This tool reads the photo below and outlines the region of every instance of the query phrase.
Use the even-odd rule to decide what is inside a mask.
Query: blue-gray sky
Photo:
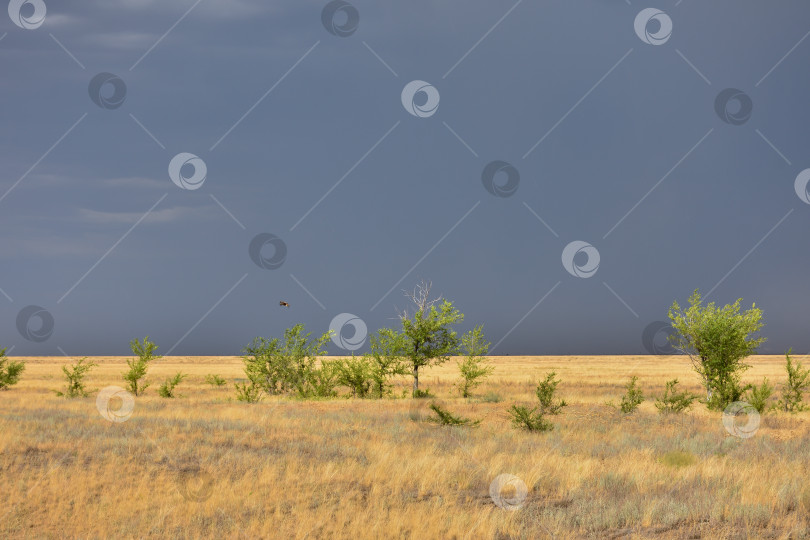
[[[810,350],[807,314],[810,204],[795,180],[810,164],[810,6],[803,0],[778,2],[668,0],[652,4],[629,1],[369,1],[153,0],[45,1],[12,6],[0,16],[0,153],[3,165],[0,177],[0,343],[17,355],[125,355],[130,339],[150,335],[164,353],[198,355],[236,354],[256,336],[275,336],[298,321],[314,332],[325,332],[336,315],[351,312],[372,330],[396,324],[396,310],[408,306],[402,292],[424,278],[467,315],[461,331],[481,323],[497,354],[632,354],[645,352],[641,336],[649,323],[666,318],[667,307],[699,288],[715,302],[755,302],[765,313],[766,353]],[[169,162],[181,152],[198,156],[208,171],[199,189],[182,189],[169,178]],[[250,241],[264,232],[280,238],[288,250],[282,264],[273,264],[272,246],[262,251],[271,269],[261,268],[249,256]],[[427,110],[419,116],[405,110],[401,93],[411,81],[425,81],[440,98],[434,111],[422,92],[405,101]],[[587,241],[600,256],[594,273],[583,251],[566,270],[561,257],[567,244]],[[123,104],[115,103],[110,81],[91,99],[91,82],[99,73],[111,73],[126,84]],[[494,160],[511,165],[495,177],[494,195],[485,189],[481,174]],[[716,98],[729,88],[740,90],[725,106]],[[42,317],[54,324],[37,338]],[[517,170],[517,188],[504,182]]]

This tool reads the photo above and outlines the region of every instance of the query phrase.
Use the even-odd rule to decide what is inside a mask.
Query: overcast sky
[[[804,170],[810,168],[810,10],[807,1],[669,0],[651,4],[630,0],[571,1],[453,0],[370,1],[158,0],[11,1],[8,16],[0,11],[0,293],[0,344],[16,355],[126,355],[129,339],[149,335],[166,355],[235,355],[256,336],[276,336],[298,321],[317,333],[344,326],[329,353],[366,350],[363,333],[397,324],[396,311],[408,306],[403,292],[425,278],[467,316],[459,331],[480,323],[496,354],[645,354],[644,331],[697,288],[717,303],[754,302],[764,310],[765,353],[810,352],[808,301],[810,207]]]

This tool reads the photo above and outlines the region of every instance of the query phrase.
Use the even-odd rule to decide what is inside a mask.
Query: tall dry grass
[[[458,375],[454,363],[428,370],[420,380],[454,412],[483,422],[478,428],[445,428],[411,419],[424,412],[426,402],[408,399],[303,401],[269,397],[254,406],[234,401],[232,380],[243,376],[239,358],[171,358],[158,360],[149,371],[153,386],[135,402],[133,417],[122,423],[108,422],[96,409],[95,397],[67,400],[52,393],[63,386],[60,367],[66,359],[30,358],[20,384],[0,395],[0,538],[142,538],[146,537],[275,538],[801,538],[810,536],[810,438],[807,415],[766,414],[754,438],[735,439],[724,430],[720,416],[699,405],[687,415],[659,416],[649,398],[662,392],[666,380],[678,377],[686,388],[699,393],[699,383],[682,357],[498,357],[494,374],[472,400],[458,399],[453,390]],[[505,411],[512,402],[531,402],[537,379],[551,368],[559,373],[561,394],[569,403],[551,433],[533,434],[512,429]],[[514,474],[528,490],[515,511],[498,507],[490,495],[491,483],[499,474]],[[633,416],[625,416],[603,402],[618,401],[630,375],[636,375],[648,399]],[[100,358],[88,381],[90,389],[122,384],[124,358]],[[783,357],[754,357],[746,381],[784,380]],[[157,383],[180,370],[189,374],[173,400],[157,397]],[[203,383],[207,372],[228,378],[228,386],[217,388]],[[500,494],[507,502],[515,493],[509,485]],[[410,384],[403,378],[394,392],[401,393]]]

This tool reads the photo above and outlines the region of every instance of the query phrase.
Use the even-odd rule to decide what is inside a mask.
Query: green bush
[[[334,361],[334,368],[338,384],[349,388],[353,397],[366,398],[371,394],[372,386],[374,382],[372,378],[372,369],[369,359],[365,357],[357,357],[353,355],[351,358],[343,358]]]
[[[369,337],[369,351],[365,356],[368,362],[371,379],[373,383],[373,396],[381,398],[391,393],[391,377],[398,375],[406,375],[410,373],[406,360],[405,348],[406,338],[401,334],[391,329],[383,328]]]
[[[462,397],[466,398],[470,396],[471,391],[476,388],[494,371],[494,367],[488,361],[486,357],[490,345],[484,338],[482,331],[482,326],[478,326],[463,336],[461,342],[461,351],[463,355],[463,360],[457,362],[458,367],[462,378],[457,385]]]
[[[643,391],[639,388],[636,385],[638,378],[637,376],[632,376],[626,387],[626,393],[622,397],[620,407],[621,412],[628,414],[634,412],[644,400]]]
[[[25,367],[23,361],[10,361],[6,356],[6,348],[2,348],[0,351],[0,390],[6,389],[11,386],[17,383]]]
[[[426,399],[434,397],[429,388],[427,388],[423,390],[416,389],[418,390],[413,391],[412,395],[414,399]]]
[[[514,427],[530,431],[535,431],[544,432],[554,430],[553,424],[546,419],[538,407],[531,408],[524,406],[513,404],[507,412],[510,414],[512,423]]]
[[[57,395],[69,398],[82,397],[87,397],[88,393],[85,387],[84,378],[90,370],[98,364],[91,362],[84,363],[87,359],[86,357],[77,361],[76,364],[61,366],[66,378],[68,386],[65,392],[56,391]]]
[[[178,384],[188,376],[178,371],[173,377],[168,378],[163,382],[159,388],[159,396],[166,398],[175,398],[174,390]]]
[[[687,391],[678,392],[676,388],[678,384],[677,378],[667,382],[664,394],[659,398],[656,399],[655,406],[661,414],[678,413],[686,411],[691,407],[698,396]]]
[[[555,394],[560,380],[555,380],[556,372],[553,371],[547,374],[546,378],[539,383],[536,390],[536,394],[540,403],[540,409],[543,414],[557,415],[560,414],[563,407],[568,405],[563,399],[555,400]]]
[[[129,390],[133,395],[137,396],[142,394],[150,384],[143,381],[148,369],[149,364],[153,361],[161,358],[161,356],[156,356],[152,353],[158,348],[156,344],[150,342],[147,335],[141,343],[138,339],[131,340],[130,345],[131,349],[137,358],[126,360],[130,370],[125,373],[123,377],[127,384]]]
[[[767,402],[774,392],[774,388],[769,383],[766,376],[760,386],[751,386],[746,400],[757,412],[761,414],[765,412],[767,408]]]
[[[249,380],[245,382],[235,382],[236,400],[249,403],[256,403],[260,401],[262,397],[262,389],[253,381]]]
[[[205,377],[205,383],[214,386],[222,386],[226,384],[226,380],[218,375],[214,374],[207,374]]]
[[[434,417],[428,418],[428,421],[434,422],[441,425],[464,426],[476,426],[480,424],[480,420],[473,420],[452,414],[436,402],[430,404],[430,409],[437,415]]]
[[[776,405],[778,409],[787,412],[796,412],[806,410],[807,407],[803,403],[803,394],[810,386],[810,369],[803,368],[801,362],[798,362],[794,365],[790,356],[791,350],[786,353],[786,369],[788,377],[786,382],[783,386],[782,396]]]

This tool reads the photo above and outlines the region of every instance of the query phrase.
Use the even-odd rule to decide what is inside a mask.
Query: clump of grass
[[[669,451],[662,455],[658,460],[665,465],[672,467],[679,468],[686,467],[695,464],[697,460],[693,454],[683,451]]]
[[[485,394],[479,398],[479,401],[487,403],[498,403],[504,400],[502,396],[496,392],[490,391]]]
[[[220,387],[226,384],[226,380],[216,374],[207,374],[205,377],[205,383],[214,386]]]
[[[667,414],[684,412],[689,410],[698,396],[687,391],[679,392],[675,389],[678,384],[678,378],[666,382],[665,392],[661,397],[656,399],[655,406],[661,414]]]
[[[478,425],[482,421],[478,420],[472,420],[461,416],[455,415],[437,403],[433,402],[429,407],[437,416],[429,418],[427,420],[441,425],[456,426],[469,426],[473,427]]]

